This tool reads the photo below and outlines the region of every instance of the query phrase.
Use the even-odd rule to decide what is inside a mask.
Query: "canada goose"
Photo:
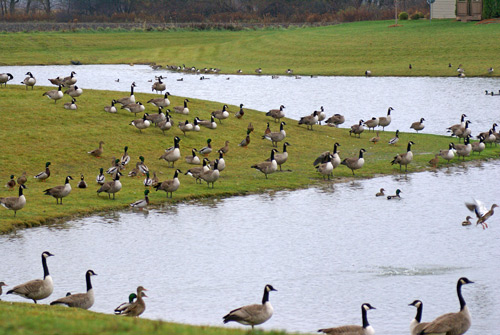
[[[117,113],[117,108],[116,110],[115,104],[117,101],[113,99],[110,106],[106,106],[104,107],[104,111],[110,113]]]
[[[128,146],[125,146],[124,148],[124,152],[120,159],[120,163],[122,167],[125,167],[130,161],[130,157],[128,153]]]
[[[207,156],[212,152],[212,148],[211,143],[212,140],[210,139],[211,138],[207,139],[207,145],[197,151],[204,155]]]
[[[422,130],[426,127],[425,126],[422,122],[426,120],[424,118],[420,118],[420,121],[414,122],[411,124],[410,129],[414,129],[418,134],[418,131]]]
[[[100,168],[100,172],[97,176],[96,178],[96,182],[100,185],[103,185],[105,181],[105,177],[103,173],[103,168]]]
[[[391,107],[389,107],[387,112],[387,116],[381,117],[379,117],[379,126],[381,126],[383,127],[383,131],[385,131],[385,127],[390,125],[391,121],[391,116],[390,114],[392,110],[395,110]]]
[[[16,180],[14,179],[15,177],[16,176],[12,175],[11,174],[10,179],[6,184],[5,187],[9,188],[9,190],[12,190],[16,185]]]
[[[186,163],[190,164],[197,165],[201,164],[201,162],[200,158],[196,155],[197,149],[193,148],[192,151],[192,155],[190,156],[186,156],[185,159]]]
[[[321,126],[321,121],[325,120],[326,118],[326,114],[324,110],[324,108],[325,107],[321,106],[319,111],[316,112],[318,112],[317,114],[318,118],[318,122]]]
[[[225,163],[224,154],[222,150],[218,150],[217,152],[219,153],[217,169],[219,170],[219,172],[223,171],[225,168]],[[210,164],[215,165],[215,159],[212,163],[211,161]]]
[[[365,76],[367,77],[371,76],[372,72],[370,70],[366,70],[365,72]]]
[[[330,154],[329,154],[325,163],[322,163],[316,166],[315,167],[318,173],[319,172],[323,177],[324,180],[325,176],[327,176],[329,181],[330,179],[330,175],[331,175],[333,170],[333,166],[331,162],[333,156]]]
[[[137,297],[137,296],[135,293],[131,293],[129,296],[128,301],[119,305],[114,311],[115,315],[118,315],[122,313],[126,308],[132,304]],[[148,191],[147,189],[146,191]]]
[[[158,123],[164,120],[166,120],[166,117],[162,110],[164,108],[162,107],[158,107],[158,113],[150,114],[147,115],[146,118],[150,122],[155,124],[158,125]]]
[[[379,132],[377,129],[376,134],[376,136],[375,136],[371,138],[370,138],[369,142],[371,142],[375,144],[379,142],[380,140]]]
[[[138,167],[140,172],[144,175],[148,172],[149,172],[149,168],[147,166],[144,162],[144,160],[145,160],[143,156],[139,156],[140,161]]]
[[[152,91],[156,91],[156,93],[165,91],[166,89],[166,84],[162,82],[163,77],[161,76],[159,76],[158,79],[158,81],[153,84],[152,87]]]
[[[65,184],[63,185],[57,186],[44,190],[45,194],[54,197],[56,200],[56,204],[61,204],[62,206],[62,201],[64,197],[68,196],[72,189],[69,180],[73,180],[72,176],[67,176],[65,180]],[[60,198],[60,203],[59,201]]]
[[[325,163],[327,161],[328,155],[332,154],[332,165],[333,165],[335,169],[340,163],[340,158],[338,154],[337,149],[340,145],[337,141],[334,145],[333,151],[332,152],[326,151],[322,153],[317,157],[313,163],[314,167],[321,163]]]
[[[168,107],[170,104],[168,97],[171,94],[168,92],[166,92],[163,98],[154,98],[147,101],[147,103],[150,103],[157,107]]]
[[[93,150],[88,152],[87,153],[95,157],[101,157],[101,156],[103,152],[103,146],[101,146],[105,143],[102,141],[100,141],[99,144],[99,148]]]
[[[494,208],[499,207],[497,204],[493,204],[490,210],[488,211],[484,204],[480,201],[474,199],[472,203],[466,203],[466,207],[471,211],[475,213],[478,220],[477,219],[476,225],[482,224],[483,229],[488,227],[487,223],[486,225],[486,220],[490,218],[494,213]]]
[[[385,195],[384,191],[385,193],[385,189],[383,188],[382,188],[378,191],[380,192],[377,192],[375,196],[378,197],[383,196]]]
[[[187,171],[185,174],[186,175],[191,175],[194,179],[195,177],[195,181],[197,184],[199,180],[201,184],[201,180],[200,175],[204,172],[208,171],[209,169],[209,162],[208,158],[204,158],[202,162],[203,162],[203,166],[201,167],[195,167],[188,170]]]
[[[339,114],[334,114],[334,115],[326,120],[327,125],[335,127],[337,127],[345,122],[345,118],[343,115]]]
[[[223,317],[223,322],[226,323],[233,321],[245,325],[250,325],[253,329],[255,325],[261,324],[265,322],[271,318],[273,314],[273,308],[269,300],[269,293],[272,291],[278,291],[271,285],[267,284],[264,289],[264,292],[262,300],[262,304],[257,304],[247,305],[233,310]]]
[[[196,116],[195,120],[199,126],[200,125],[210,129],[215,129],[217,128],[217,124],[216,124],[214,115],[211,115],[211,117],[210,121],[208,120],[201,120],[197,117]]]
[[[87,188],[87,184],[84,179],[84,175],[82,173],[81,175],[81,179],[77,186],[79,188]]]
[[[471,144],[472,148],[472,152],[478,152],[479,156],[481,152],[484,151],[485,148],[484,137],[480,136],[479,138],[479,142],[475,142]]]
[[[22,84],[26,85],[26,89],[27,91],[28,87],[32,87],[32,91],[34,88],[35,83],[36,85],[36,80],[30,71],[25,74],[29,76],[27,77],[23,80]]]
[[[24,297],[24,298],[33,300],[35,304],[40,300],[44,299],[48,297],[52,294],[53,290],[53,282],[52,278],[49,273],[46,258],[54,255],[47,251],[44,251],[41,255],[44,274],[43,279],[38,279],[32,280],[22,284],[16,286],[5,294],[15,294]]]
[[[258,74],[261,74],[262,73],[262,69],[261,68],[257,68],[257,70],[256,68],[254,72]]]
[[[488,68],[487,72],[489,73],[487,74],[491,74],[495,71],[494,70],[491,66],[490,68]]]
[[[14,212],[14,216],[16,216],[18,210],[20,210],[24,207],[26,203],[26,199],[23,193],[23,189],[24,189],[28,188],[23,184],[19,186],[19,190],[18,197],[12,196],[14,197],[0,197],[0,204],[7,209],[15,211]]]
[[[431,159],[428,163],[433,167],[436,168],[438,166],[439,160],[439,156],[440,156],[439,154],[435,154],[435,157]]]
[[[193,124],[189,123],[189,121],[187,120],[184,122],[179,122],[178,125],[179,129],[182,131],[185,136],[186,134],[186,132],[192,131],[194,129]]]
[[[277,163],[275,159],[275,154],[277,151],[276,149],[272,149],[271,152],[270,161],[265,161],[251,166],[251,168],[254,168],[261,172],[265,174],[266,179],[268,178],[267,175],[276,172],[277,168]]]
[[[288,69],[284,72],[287,74],[293,74],[293,70],[292,69]]]
[[[59,76],[57,77],[52,79],[48,79],[51,83],[52,84],[57,86],[62,84],[62,82],[64,78]]]
[[[363,167],[364,163],[363,153],[367,151],[364,149],[360,149],[358,157],[352,157],[344,159],[340,164],[345,165],[352,170],[353,175],[355,175],[353,170],[359,169]]]
[[[240,104],[240,108],[238,112],[235,113],[235,117],[239,119],[241,119],[244,115],[243,104]]]
[[[470,143],[469,137],[466,137],[464,140],[464,144],[456,144],[454,147],[456,151],[457,156],[462,157],[462,160],[465,160],[465,157],[469,157],[472,150],[472,146]]]
[[[165,117],[165,120],[161,121],[157,124],[158,126],[162,131],[163,135],[165,135],[165,131],[171,129],[172,125],[171,119],[169,113],[168,115],[169,110],[167,110],[167,113]]]
[[[417,312],[415,317],[410,323],[410,333],[411,335],[415,335],[419,334],[422,329],[428,325],[428,323],[422,323],[421,320],[422,316],[423,304],[420,300],[416,300],[409,304],[409,306],[413,306],[417,308]]]
[[[149,127],[151,123],[147,118],[150,115],[147,113],[145,113],[141,119],[136,119],[130,122],[130,125],[132,125],[139,129],[142,134],[142,129],[145,129]]]
[[[133,103],[125,105],[124,105],[120,108],[123,109],[127,110],[132,113],[134,113],[134,116],[136,116],[136,114],[144,111],[145,109],[144,105],[140,102],[136,102],[138,103]]]
[[[63,95],[63,93],[61,90],[62,85],[58,85],[58,90],[51,90],[46,92],[42,94],[42,96],[46,96],[50,99],[54,100],[55,103],[57,103],[57,100],[62,99]]]
[[[116,100],[116,102],[122,104],[122,106],[135,103],[134,88],[136,85],[134,81],[131,85],[131,91],[130,96],[122,98]]]
[[[8,81],[12,80],[13,78],[12,74],[8,73],[1,73],[0,76],[0,87],[1,87],[3,83],[5,86],[6,87]]]
[[[113,201],[115,198],[115,194],[121,190],[122,186],[122,185],[119,179],[120,179],[121,172],[116,172],[115,176],[113,181],[105,182],[97,191],[98,194],[102,192],[108,193],[108,198],[110,199],[111,198],[111,194],[113,194]]]
[[[224,104],[222,110],[213,111],[211,114],[213,116],[218,119],[219,119],[219,121],[222,125],[222,120],[227,118],[229,117],[229,113],[227,110],[228,106]]]
[[[398,164],[400,165],[400,172],[403,164],[404,166],[405,164],[405,171],[407,171],[407,165],[411,162],[413,158],[413,154],[411,150],[411,146],[415,144],[413,141],[409,141],[407,147],[407,152],[405,153],[400,154],[396,155],[392,161],[391,160],[391,165]]]
[[[490,143],[491,147],[493,145],[491,144],[497,141],[496,131],[497,123],[493,123],[492,127],[487,131],[486,132],[482,132],[478,135],[476,136],[478,139],[483,136],[485,144],[486,143]]]
[[[63,107],[68,110],[77,110],[78,106],[76,104],[76,99],[74,98],[73,97],[71,102],[64,103]]]
[[[61,304],[69,306],[67,307],[72,307],[84,309],[89,309],[94,303],[94,293],[91,282],[91,276],[98,275],[92,270],[87,270],[85,275],[87,292],[83,293],[72,294],[56,300],[51,302],[50,305],[54,305]]]
[[[365,122],[361,119],[358,124],[352,125],[350,130],[349,131],[350,136],[354,133],[356,136],[357,134],[359,139],[360,138],[360,134],[364,131],[363,123]]]
[[[473,218],[471,216],[467,216],[465,220],[462,222],[462,226],[470,226],[472,224],[470,220]]]
[[[154,187],[156,191],[161,190],[166,192],[166,195],[168,199],[169,197],[169,192],[170,194],[170,198],[172,198],[174,192],[179,189],[180,183],[178,176],[180,172],[181,173],[183,172],[177,168],[174,174],[173,179],[163,181],[163,182],[159,183]]]
[[[146,176],[143,182],[144,186],[147,187],[151,186],[153,182],[151,178],[150,177],[149,170],[147,173],[146,171]]]
[[[174,137],[174,146],[166,149],[165,152],[159,159],[163,159],[168,163],[172,163],[171,166],[173,168],[175,163],[181,156],[179,145],[180,139],[178,136]]]
[[[247,148],[248,144],[249,146],[250,140],[250,136],[251,130],[247,129],[247,134],[245,138],[245,139],[242,140],[242,141],[237,145],[241,147]]]
[[[130,204],[130,207],[134,208],[138,208],[141,209],[141,210],[149,205],[149,199],[148,195],[150,192],[150,191],[146,189],[144,192],[144,199],[141,199],[134,202]]]
[[[64,94],[68,94],[70,96],[74,98],[78,97],[82,95],[83,91],[82,89],[75,85],[74,86],[70,86],[64,93]]]
[[[45,171],[42,171],[33,177],[41,181],[46,181],[50,176],[50,171],[49,167],[51,164],[50,162],[46,162],[45,167]]]
[[[21,176],[17,178],[17,183],[18,185],[22,185],[26,183],[27,182],[26,171],[24,171]]]
[[[174,112],[186,115],[189,114],[189,109],[187,103],[189,102],[191,102],[187,99],[184,100],[184,105],[182,106],[176,106],[173,108]]]
[[[457,69],[457,71],[460,75],[461,74],[465,72],[462,66],[462,64],[460,64]]]
[[[214,162],[214,165],[212,170],[209,169],[208,172],[205,168],[199,176],[202,179],[207,182],[208,187],[210,187],[210,183],[212,184],[212,188],[214,188],[214,182],[218,180],[220,175],[220,171],[218,169],[218,165],[219,161],[217,158]]]
[[[281,105],[279,109],[275,109],[269,110],[266,114],[266,116],[269,116],[273,118],[275,122],[282,120],[280,119],[285,117],[285,115],[284,110],[285,106]]]
[[[455,157],[455,152],[454,147],[456,146],[452,143],[449,144],[449,148],[450,149],[446,150],[443,149],[439,151],[439,156],[440,156],[447,161],[447,163]]]
[[[374,128],[378,126],[379,124],[379,119],[375,117],[372,117],[371,119],[364,122],[364,125],[368,127],[368,129],[374,131]]]
[[[2,288],[3,286],[7,286],[9,285],[5,284],[5,282],[1,281],[0,284],[0,297],[2,293]]]
[[[141,286],[140,285],[137,289],[136,300],[135,302],[131,302],[124,310],[119,313],[120,315],[136,317],[140,316],[145,310],[146,308],[145,301],[144,303],[143,297],[147,297],[147,295],[143,292],[148,290]]]
[[[281,153],[275,153],[274,157],[280,169],[281,172],[282,170],[282,164],[283,164],[287,161],[288,157],[287,147],[292,145],[287,142],[286,141],[283,145],[283,152]],[[271,159],[269,158],[265,161],[270,161]]]
[[[77,73],[73,71],[72,71],[70,75],[70,76],[65,77],[61,80],[61,84],[66,87],[68,87],[72,85],[76,84],[77,80],[77,79],[74,75]]]
[[[409,68],[411,71],[412,67],[412,64],[409,64]]]
[[[467,127],[466,126],[465,116],[466,117],[468,117],[464,114],[462,114],[461,117],[461,121],[459,124],[455,124],[447,128],[447,132],[450,132],[452,137],[453,136],[454,136],[456,132],[462,133],[464,131],[460,129]]]
[[[230,141],[226,140],[225,143],[225,145],[218,150],[223,152],[223,154],[227,154],[229,150],[229,145]]]
[[[471,324],[471,316],[461,292],[462,285],[474,283],[465,277],[461,277],[457,283],[457,293],[460,304],[460,311],[456,313],[448,313],[440,316],[433,321],[429,323],[421,330],[419,334],[438,334],[455,335],[464,334],[469,328]]]
[[[400,194],[401,193],[403,192],[399,189],[397,189],[395,195],[391,195],[387,196],[387,199],[390,200],[399,200],[401,199]]]
[[[362,326],[356,325],[349,325],[331,328],[324,329],[320,329],[317,331],[332,335],[342,335],[340,334],[349,335],[373,335],[375,332],[372,326],[368,322],[367,315],[367,311],[372,309],[376,309],[376,308],[367,303],[363,303],[361,307],[362,315]]]
[[[306,129],[311,130],[313,130],[312,126],[318,122],[318,111],[314,111],[312,115],[304,116],[306,117],[301,117],[299,121],[298,122],[299,125],[304,124],[306,125]]]
[[[277,142],[280,142],[285,139],[286,135],[286,133],[283,126],[287,124],[283,121],[280,123],[280,132],[272,132],[263,136],[262,135],[262,139],[266,139],[271,141],[273,147],[277,147]]]
[[[470,130],[469,125],[471,122],[470,120],[466,120],[465,122],[465,126],[463,127],[459,127],[459,128],[452,131],[452,136],[457,136],[459,139],[464,138],[471,136],[471,128]]]

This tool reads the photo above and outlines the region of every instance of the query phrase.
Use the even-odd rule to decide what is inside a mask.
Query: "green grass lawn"
[[[497,24],[482,24],[457,22],[453,20],[400,21],[401,27],[390,27],[394,21],[374,21],[349,23],[332,26],[282,29],[269,29],[236,31],[185,31],[181,30],[158,32],[110,32],[106,31],[15,33],[0,33],[1,52],[0,65],[57,64],[69,64],[70,60],[80,60],[83,64],[118,63],[143,63],[154,62],[164,65],[169,64],[193,66],[200,68],[219,67],[226,73],[232,73],[241,68],[245,74],[253,74],[256,68],[261,67],[264,74],[284,74],[286,69],[292,68],[295,74],[310,75],[363,75],[368,68],[374,76],[455,76],[458,65],[462,64],[467,76],[488,76],[487,70],[490,66],[497,69],[492,76],[498,76],[500,72],[500,60],[495,42],[500,40],[500,30]],[[408,69],[410,62],[413,68]]]

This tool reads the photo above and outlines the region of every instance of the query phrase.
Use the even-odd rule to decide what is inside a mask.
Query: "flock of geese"
[[[422,322],[423,302],[417,299],[408,305],[417,307],[416,317],[410,321],[410,335],[434,334],[457,335],[464,334],[471,326],[471,316],[462,294],[462,286],[474,283],[465,277],[461,277],[458,281],[456,288],[460,306],[460,311],[441,315],[431,322]],[[269,293],[277,290],[271,285],[267,284],[264,288],[264,293],[260,304],[246,305],[232,310],[222,317],[224,323],[235,322],[253,327],[264,323],[272,317],[274,310],[269,300]],[[55,255],[45,250],[42,254],[43,279],[35,279],[16,286],[6,292],[6,294],[14,294],[33,301],[36,305],[38,301],[48,298],[54,290],[54,284],[47,265],[47,258]],[[74,294],[69,292],[63,297],[52,301],[49,305],[64,305],[75,308],[88,309],[93,306],[95,299],[91,278],[97,274],[90,269],[85,272],[86,292]],[[362,325],[348,325],[330,328],[322,328],[317,331],[332,335],[373,335],[375,331],[368,321],[367,312],[376,308],[368,303],[362,303],[361,308]],[[137,317],[144,313],[146,306],[143,298],[147,297],[144,286],[138,286],[136,292],[129,295],[127,301],[117,306],[113,312],[118,315]],[[4,282],[0,282],[0,296],[2,292],[2,286],[7,286]]]

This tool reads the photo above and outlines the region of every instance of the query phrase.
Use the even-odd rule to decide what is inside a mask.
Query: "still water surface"
[[[62,296],[68,291],[75,293],[84,291],[84,272],[91,268],[98,274],[93,281],[96,293],[95,311],[109,313],[141,284],[149,289],[145,317],[194,324],[222,325],[222,316],[233,308],[260,301],[265,283],[271,283],[278,291],[271,294],[270,299],[275,309],[275,316],[261,327],[311,333],[322,327],[361,323],[360,305],[367,301],[378,309],[369,312],[369,320],[379,335],[409,334],[408,325],[416,310],[408,306],[415,298],[424,301],[423,321],[429,321],[442,313],[458,311],[459,305],[455,290],[457,278],[465,275],[476,283],[463,287],[463,293],[474,319],[469,335],[494,334],[500,322],[500,269],[500,212],[491,218],[489,229],[461,226],[462,221],[469,213],[463,202],[474,198],[481,199],[489,206],[500,199],[498,180],[500,169],[498,162],[489,162],[400,176],[390,176],[341,184],[325,183],[323,187],[290,192],[280,192],[174,205],[143,213],[127,211],[94,216],[48,227],[22,230],[15,234],[0,237],[2,260],[0,267],[1,279],[12,285],[42,276],[40,253],[46,249],[56,254],[47,261],[55,284],[55,292],[45,303]],[[391,201],[373,196],[381,186],[393,193],[397,187],[402,190],[402,200]],[[4,296],[3,300],[24,301],[20,297]]]

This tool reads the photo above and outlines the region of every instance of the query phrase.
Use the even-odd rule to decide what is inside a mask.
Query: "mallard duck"
[[[183,172],[177,168],[174,174],[173,179],[163,181],[163,182],[159,183],[154,187],[156,191],[161,190],[166,192],[166,195],[168,199],[169,197],[169,192],[170,194],[170,198],[172,198],[173,194],[173,192],[177,191],[180,186],[180,182],[178,177],[180,172],[181,173]]]
[[[150,103],[157,107],[167,107],[170,105],[170,101],[167,97],[171,94],[168,92],[166,92],[163,98],[154,98],[147,101],[147,103]]]
[[[73,180],[72,176],[67,176],[65,180],[65,184],[60,186],[57,186],[44,190],[45,194],[54,197],[56,200],[56,204],[61,204],[62,206],[62,199],[67,196],[68,196],[72,189],[69,180]],[[59,201],[60,198],[60,203]]]
[[[94,302],[94,293],[93,288],[91,282],[91,276],[98,275],[92,270],[87,270],[85,275],[86,281],[86,286],[87,290],[86,293],[82,293],[72,294],[69,295],[51,302],[50,305],[54,305],[61,304],[71,307],[84,309],[88,309],[93,306]]]
[[[211,114],[213,116],[218,119],[219,119],[219,122],[222,123],[222,120],[227,118],[229,117],[229,113],[227,110],[228,106],[224,104],[222,110],[213,111]]]
[[[147,113],[146,112],[143,116],[143,118],[134,120],[130,122],[130,125],[132,125],[139,129],[142,134],[142,129],[145,129],[149,127],[151,123],[147,118],[150,115]]]
[[[43,270],[44,274],[43,279],[38,279],[32,280],[22,284],[16,286],[5,294],[13,294],[18,295],[27,299],[33,300],[36,305],[37,301],[44,299],[48,297],[52,294],[53,290],[53,281],[48,269],[47,263],[46,259],[54,255],[47,251],[45,251],[41,254]],[[22,184],[21,188],[24,186]]]
[[[268,116],[272,117],[275,121],[280,121],[282,117],[283,118],[285,117],[285,113],[284,112],[285,106],[281,105],[279,109],[275,109],[269,110],[266,114],[266,116]]]
[[[251,166],[251,168],[254,168],[259,171],[265,174],[266,179],[268,179],[267,175],[276,172],[277,168],[277,163],[275,159],[275,154],[277,151],[276,149],[272,149],[271,152],[270,159],[269,161],[265,161]]]
[[[407,171],[407,167],[410,162],[411,162],[413,158],[413,154],[411,150],[411,146],[415,144],[413,141],[409,141],[407,147],[407,152],[405,153],[400,154],[396,155],[392,161],[391,160],[391,165],[398,164],[400,165],[400,172],[402,168],[402,165],[405,165],[405,171]]]
[[[77,186],[79,188],[87,188],[87,184],[84,179],[84,176],[85,175],[81,174],[81,179]]]
[[[222,151],[225,154],[227,154],[229,150],[229,145],[230,141],[226,140],[225,143],[225,145],[218,150]]]
[[[384,191],[385,193],[385,189],[383,188],[382,188],[378,191],[380,192],[377,192],[375,196],[378,197],[383,196],[385,195]]]
[[[193,148],[192,151],[192,155],[190,156],[186,156],[185,159],[186,163],[190,164],[197,165],[201,164],[201,162],[200,158],[196,155],[197,149]]]
[[[423,118],[421,118],[420,121],[414,122],[411,124],[410,129],[414,129],[418,134],[418,131],[422,130],[426,127],[425,126],[422,122],[426,120]]]
[[[166,87],[166,84],[162,82],[163,77],[161,76],[157,77],[158,81],[153,84],[152,87],[152,91],[156,91],[156,93],[165,91]]]
[[[247,129],[247,133],[246,138],[241,141],[238,145],[238,146],[242,147],[247,148],[248,144],[249,146],[250,140],[250,135],[251,131]]]
[[[11,174],[10,179],[6,184],[5,187],[9,189],[9,190],[13,190],[13,189],[16,185],[16,180],[14,179],[15,177],[16,176],[12,175]]]
[[[381,126],[383,127],[383,131],[385,131],[385,127],[390,125],[391,121],[391,116],[390,114],[392,110],[395,110],[391,107],[389,107],[387,112],[387,116],[379,117],[379,126]]]
[[[148,195],[150,192],[149,190],[145,190],[144,193],[144,199],[141,199],[134,202],[130,204],[130,207],[134,208],[138,208],[142,210],[142,209],[147,207],[149,204],[149,199]],[[115,311],[116,313],[116,308]]]
[[[137,297],[138,296],[134,293],[131,293],[129,296],[128,301],[119,305],[114,311],[115,315],[118,315],[122,313],[126,308],[132,304]],[[147,192],[145,191],[149,192],[149,190],[144,191]],[[142,199],[138,201],[143,201]]]
[[[247,131],[248,129],[251,133],[252,132],[254,131],[254,127],[252,123],[253,122],[249,122],[248,126],[247,127]]]
[[[431,159],[428,163],[433,167],[436,168],[438,166],[439,160],[439,154],[435,154],[435,157]]]
[[[379,131],[377,131],[376,134],[377,135],[373,137],[368,141],[373,143],[375,144],[379,142],[380,140]]]
[[[387,199],[390,200],[397,200],[401,199],[400,194],[401,193],[402,193],[400,189],[397,189],[395,195],[391,195],[387,196]]]
[[[334,114],[334,115],[326,120],[327,125],[330,126],[337,127],[345,122],[345,118],[343,115],[339,114]]]
[[[396,130],[395,136],[388,141],[388,144],[391,145],[396,145],[398,143],[399,139],[399,130]]]
[[[473,202],[469,203],[465,203],[467,208],[471,211],[475,213],[478,220],[477,219],[476,225],[482,224],[483,230],[489,226],[486,224],[486,220],[488,220],[494,213],[494,208],[499,207],[496,203],[492,205],[490,210],[488,210],[482,202],[478,200],[474,199]]]
[[[70,86],[64,93],[65,94],[67,94],[73,98],[74,98],[78,97],[82,95],[83,91],[82,89],[75,85],[74,86]]]
[[[313,114],[303,117],[302,116],[298,122],[299,125],[304,124],[306,125],[306,129],[311,130],[313,130],[313,124],[314,126],[317,122],[318,124],[318,111],[314,111]]]
[[[158,184],[159,180],[157,176],[155,171],[153,171],[152,186],[156,186]]]
[[[185,174],[186,175],[190,175],[194,178],[196,183],[200,182],[201,183],[200,175],[204,172],[208,171],[209,169],[209,162],[208,158],[204,158],[202,162],[203,166],[199,167],[195,167],[188,170],[187,171]]]
[[[462,224],[461,222],[462,226],[470,226],[472,224],[470,220],[473,218],[471,216],[467,216],[465,220],[464,222],[463,220]]]
[[[373,328],[369,323],[367,317],[367,311],[371,310],[376,308],[367,303],[363,303],[361,307],[362,315],[362,326],[356,325],[350,325],[331,328],[321,329],[317,331],[327,334],[334,335],[373,335],[375,332]]]
[[[148,171],[149,173],[149,168],[147,166],[144,162],[144,160],[145,160],[143,156],[139,156],[140,162],[140,164],[138,166],[139,169],[142,174],[145,175]]]
[[[149,172],[146,172],[146,176],[143,182],[144,186],[146,187],[150,187],[153,183],[152,178],[151,180]]]
[[[120,179],[121,173],[117,172],[115,176],[113,181],[105,182],[97,191],[98,195],[102,192],[108,193],[108,198],[111,198],[111,194],[113,194],[113,201],[115,198],[115,194],[121,190],[122,186],[122,185],[119,179]]]
[[[197,151],[204,156],[208,156],[212,151],[212,150],[211,141],[212,141],[209,137],[209,139],[207,139],[207,145]]]
[[[22,84],[26,85],[26,89],[27,91],[28,87],[32,87],[32,91],[34,88],[35,83],[36,85],[36,80],[31,72],[28,72],[25,74],[29,76],[27,77],[23,80]]]
[[[46,181],[50,176],[50,171],[49,167],[51,164],[50,162],[46,162],[45,167],[45,171],[41,172],[33,177],[41,181]]]
[[[8,81],[12,80],[14,77],[9,73],[0,73],[0,87],[1,87],[3,83],[5,86],[6,87]]]
[[[375,117],[372,117],[371,119],[364,122],[364,125],[368,127],[368,129],[374,131],[374,128],[378,126],[379,124],[379,119]]]
[[[137,103],[132,103],[125,105],[124,105],[120,108],[123,109],[127,110],[132,113],[134,113],[134,116],[136,116],[136,114],[144,111],[145,109],[144,105],[140,102],[135,102]]]
[[[136,301],[127,306],[120,314],[120,315],[136,317],[140,316],[144,311],[145,311],[146,307],[145,303],[142,298],[148,296],[143,291],[147,291],[144,287],[140,286],[137,288],[137,292],[136,297],[137,297]]]
[[[364,131],[363,123],[365,122],[361,119],[357,124],[352,125],[350,130],[349,131],[350,136],[352,136],[353,133],[356,137],[357,134],[359,139],[360,138],[360,134]]]
[[[129,177],[135,177],[139,175],[140,171],[139,166],[141,163],[140,161],[136,163],[136,165],[128,174]]]
[[[180,138],[176,136],[175,138],[174,136],[174,146],[172,147],[167,148],[164,153],[159,159],[164,159],[167,163],[171,163],[171,167],[173,168],[175,163],[181,156],[180,148],[179,146]]]
[[[28,188],[24,185],[20,185],[19,190],[18,197],[0,197],[0,204],[7,209],[15,211],[14,212],[14,216],[16,216],[18,210],[21,210],[26,204],[26,199],[23,193],[23,189],[24,189]]]
[[[184,100],[184,105],[182,106],[176,106],[173,108],[174,112],[186,115],[189,114],[189,109],[187,103],[189,102],[191,102],[187,99]]]
[[[104,107],[104,111],[110,113],[117,113],[117,108],[116,110],[115,104],[117,101],[113,99],[110,106],[106,106]]]
[[[131,85],[131,91],[130,96],[129,96],[122,98],[116,100],[116,102],[122,104],[122,106],[135,103],[134,88],[136,85],[134,81]]]
[[[95,157],[100,158],[103,152],[103,144],[106,144],[102,141],[100,141],[99,144],[99,148],[93,150],[88,152],[87,153]]]
[[[5,284],[5,282],[1,281],[0,284],[0,297],[2,293],[2,287],[7,286],[9,285]]]
[[[100,185],[103,185],[105,181],[105,177],[103,173],[103,168],[100,168],[100,171],[96,178],[96,182]]]
[[[241,119],[244,115],[243,104],[240,104],[240,108],[238,112],[235,113],[235,117],[239,119]]]
[[[365,149],[360,149],[358,157],[352,157],[344,159],[340,164],[345,165],[352,170],[353,175],[355,175],[354,170],[362,168],[364,164],[364,160],[363,155],[366,151]]]
[[[253,329],[255,325],[261,324],[265,322],[271,318],[273,314],[273,308],[269,300],[269,293],[272,291],[278,291],[272,287],[274,286],[268,284],[265,286],[264,293],[262,300],[262,304],[257,304],[247,305],[233,310],[223,317],[223,322],[226,323],[233,321],[245,325],[250,325]]]
[[[76,100],[74,97],[71,102],[64,103],[63,107],[68,110],[77,110],[78,106],[76,104]]]
[[[42,96],[46,96],[50,99],[54,100],[55,103],[57,103],[57,99],[58,100],[63,98],[63,93],[61,90],[62,86],[60,84],[58,87],[58,90],[51,90],[46,92],[42,94]]]
[[[109,174],[113,175],[121,171],[122,169],[122,167],[120,163],[120,160],[115,158],[116,157],[112,157],[112,165],[111,167],[107,169],[106,173]]]
[[[286,135],[286,133],[283,126],[287,124],[283,121],[280,123],[280,132],[272,132],[263,136],[262,135],[262,139],[266,139],[271,141],[273,146],[273,147],[277,147],[277,143],[280,142],[285,139]]]
[[[124,152],[120,159],[120,163],[122,167],[125,167],[130,161],[130,157],[128,153],[128,146],[125,146],[124,148]]]
[[[22,185],[26,183],[27,182],[26,171],[24,171],[21,176],[17,178],[17,183],[18,185]]]
[[[183,132],[184,135],[186,135],[186,132],[193,131],[194,127],[187,119],[185,122],[179,122],[178,125],[179,129]]]

